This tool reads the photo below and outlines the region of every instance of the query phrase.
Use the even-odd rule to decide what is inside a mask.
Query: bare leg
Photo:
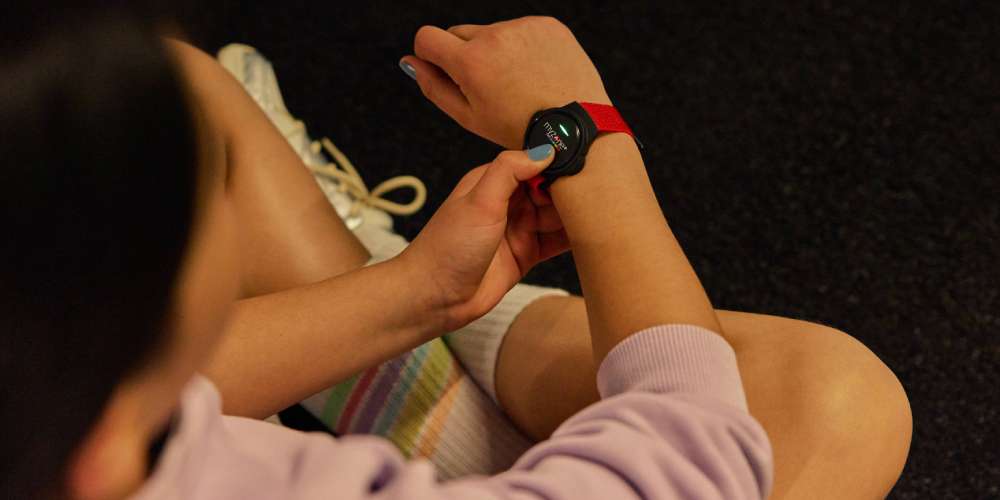
[[[773,498],[880,498],[886,495],[899,476],[905,462],[911,436],[911,415],[904,391],[892,372],[864,346],[841,331],[811,323],[771,316],[719,311],[718,318],[734,344],[751,412],[762,424],[773,443],[776,469]],[[537,439],[544,438],[573,413],[596,400],[595,370],[591,353],[584,300],[578,297],[549,297],[533,302],[513,323],[501,349],[496,376],[497,392],[502,405],[521,428]]]
[[[207,121],[225,143],[227,168],[225,196],[229,198],[240,221],[241,262],[244,296],[255,296],[317,282],[359,267],[367,261],[368,253],[339,217],[299,158],[263,112],[234,78],[211,57],[188,45],[174,44],[173,48],[186,72],[197,102]]]

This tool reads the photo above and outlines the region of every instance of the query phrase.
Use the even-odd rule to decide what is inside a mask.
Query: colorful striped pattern
[[[427,457],[433,454],[453,403],[463,374],[461,368],[444,343],[438,338],[403,355],[333,387],[327,394],[319,415],[325,424],[339,434],[375,434],[384,436],[391,441],[408,457],[419,456]],[[305,403],[307,408],[319,402],[314,401]]]

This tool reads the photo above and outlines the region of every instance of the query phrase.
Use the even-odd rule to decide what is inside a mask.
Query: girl
[[[78,498],[116,498],[135,493],[148,498],[357,497],[370,494],[431,498],[533,495],[540,498],[666,498],[684,495],[765,496],[769,487],[769,450],[762,429],[747,415],[735,359],[759,368],[760,387],[787,385],[798,388],[758,397],[761,421],[774,414],[772,439],[792,450],[786,492],[817,493],[854,467],[876,464],[850,493],[884,494],[900,469],[908,436],[908,412],[895,379],[838,334],[819,329],[835,356],[827,369],[848,361],[871,388],[862,395],[812,362],[819,347],[774,349],[776,343],[738,335],[741,316],[714,312],[659,212],[633,144],[618,133],[595,142],[585,172],[552,185],[552,203],[528,199],[516,185],[547,166],[552,151],[512,152],[466,176],[413,245],[384,263],[356,270],[368,258],[266,118],[210,58],[172,41],[169,60],[151,30],[126,14],[58,14],[23,20],[6,52],[2,111],[5,185],[12,187],[2,214],[11,236],[4,245],[4,429],[21,429],[4,439],[3,492],[15,496],[67,493]],[[177,394],[195,369],[205,369],[220,386],[230,411],[262,416],[445,332],[459,329],[492,310],[531,265],[571,244],[588,298],[585,313],[580,299],[540,298],[514,315],[496,367],[497,395],[519,426],[540,437],[599,396],[606,397],[526,454],[508,475],[437,485],[421,465],[405,466],[392,451],[369,440],[308,437],[247,420],[219,416],[211,385],[198,377],[188,384],[176,417]],[[514,145],[514,130],[530,111],[574,100],[607,100],[595,71],[568,31],[550,19],[526,19],[484,27],[422,30],[409,63],[426,94],[467,127],[504,145]],[[837,434],[856,422],[825,408],[830,385],[861,406],[871,423],[853,435]],[[482,62],[505,60],[534,85],[489,85]],[[576,75],[567,95],[544,95],[542,81]],[[786,383],[780,369],[796,353],[811,366],[789,366],[795,382]],[[797,410],[821,423],[782,429]],[[528,57],[544,39],[551,61]],[[538,341],[538,331],[563,342],[562,349]],[[55,178],[39,162],[66,166]],[[49,137],[64,138],[57,148],[45,142]]]

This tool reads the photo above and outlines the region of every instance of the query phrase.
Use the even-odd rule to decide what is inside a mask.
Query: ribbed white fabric
[[[497,474],[507,469],[534,443],[517,429],[495,403],[491,401],[470,377],[464,376],[459,380],[456,394],[449,411],[437,418],[445,418],[437,444],[428,457],[435,466],[439,479],[449,479],[476,474]],[[428,411],[432,418],[438,415]]]
[[[478,384],[494,401],[498,402],[495,389],[495,373],[498,356],[503,340],[517,315],[530,303],[544,296],[567,296],[568,292],[564,290],[524,284],[518,284],[510,290],[497,306],[483,317],[456,331],[445,335],[444,339],[453,353],[459,360],[470,376],[474,378]],[[540,336],[547,332],[538,332]]]

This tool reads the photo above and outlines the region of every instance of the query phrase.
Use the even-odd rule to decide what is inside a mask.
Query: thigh
[[[319,281],[361,266],[368,258],[367,251],[341,220],[299,158],[263,112],[235,79],[210,56],[186,44],[175,42],[171,46],[193,91],[194,101],[215,133],[220,134],[225,145],[227,169],[225,195],[229,197],[239,222],[243,296],[254,296]]]

